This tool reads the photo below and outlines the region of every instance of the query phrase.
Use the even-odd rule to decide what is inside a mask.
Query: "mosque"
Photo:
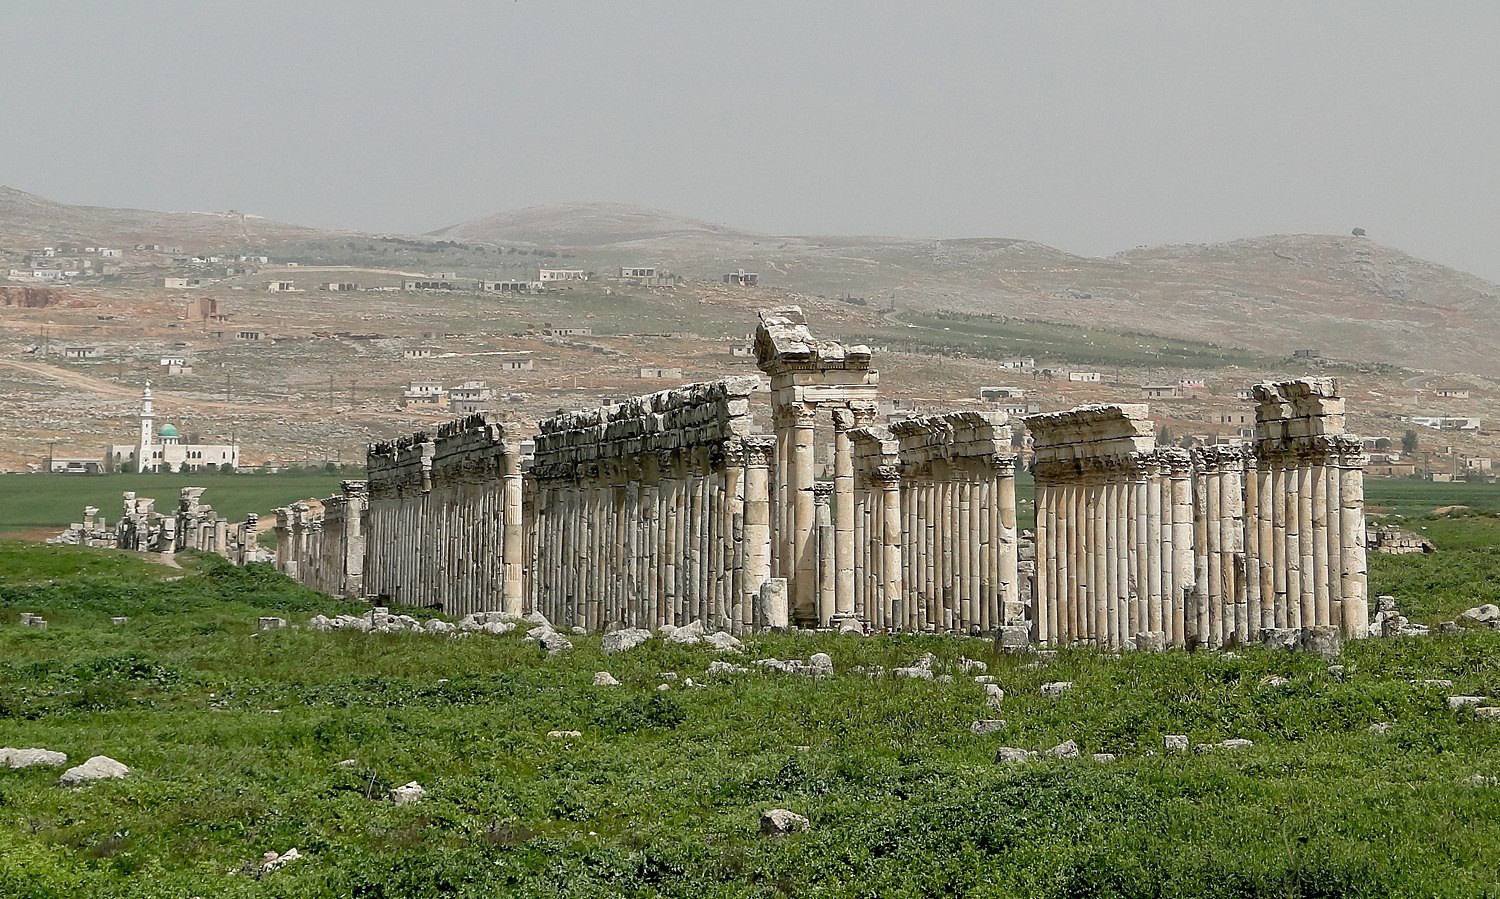
[[[239,468],[239,449],[237,445],[215,445],[183,442],[176,427],[166,423],[156,429],[153,409],[151,388],[149,380],[143,392],[139,443],[135,444],[120,444],[109,446],[108,459],[111,469],[118,471],[128,466],[139,472],[156,471],[196,471],[212,469]]]

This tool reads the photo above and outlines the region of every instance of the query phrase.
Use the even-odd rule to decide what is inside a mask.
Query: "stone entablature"
[[[529,481],[531,601],[552,623],[591,629],[685,625],[695,620],[733,631],[786,625],[785,605],[759,601],[769,576],[768,477],[771,438],[751,435],[750,397],[758,383],[756,378],[734,378],[659,392],[607,407],[565,414],[541,422]]]

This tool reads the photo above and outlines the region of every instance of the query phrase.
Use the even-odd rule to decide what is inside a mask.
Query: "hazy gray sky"
[[[7,124],[0,145],[0,182],[65,202],[164,209],[240,209],[307,225],[419,232],[506,209],[553,201],[604,200],[640,203],[764,232],[1026,237],[1090,255],[1161,242],[1207,242],[1274,232],[1346,232],[1359,225],[1380,241],[1500,280],[1500,2],[947,2],[428,0],[421,2],[0,2],[0,89]]]

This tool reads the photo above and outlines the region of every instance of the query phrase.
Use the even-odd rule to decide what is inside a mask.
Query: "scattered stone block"
[[[1226,750],[1234,750],[1252,748],[1254,745],[1253,741],[1243,738],[1231,738],[1221,741],[1213,746],[1216,748]]]
[[[626,628],[605,634],[603,641],[603,651],[607,653],[624,652],[644,644],[652,638],[652,632],[643,628]]]
[[[1091,757],[1094,762],[1100,764],[1114,764],[1117,760],[1117,756],[1113,753],[1094,753]]]
[[[59,782],[63,787],[74,787],[98,780],[123,778],[131,774],[131,768],[113,759],[103,755],[91,757],[82,764],[66,770],[61,776]]]
[[[1012,625],[999,628],[996,634],[995,647],[997,651],[1006,654],[1016,654],[1028,652],[1031,648],[1031,631],[1028,625]]]
[[[1047,750],[1046,753],[1049,757],[1063,759],[1073,759],[1079,757],[1080,751],[1075,741],[1070,739]]]
[[[994,764],[1013,764],[1026,762],[1035,756],[1035,752],[1013,747],[1000,747],[996,752]]]
[[[985,684],[983,687],[986,697],[986,703],[989,708],[996,709],[1001,708],[1005,694],[1002,688],[995,684]]]
[[[998,683],[997,677],[993,675],[979,675],[974,677],[974,683],[983,685]]]
[[[1164,652],[1166,647],[1166,634],[1162,631],[1145,631],[1135,635],[1135,649],[1142,652]]]
[[[574,739],[582,737],[582,732],[575,730],[553,730],[548,732],[547,737],[554,739]]]
[[[925,667],[911,666],[909,667],[902,667],[893,669],[894,676],[899,679],[903,678],[925,680],[932,680],[934,675],[931,668]]]
[[[1458,620],[1461,625],[1468,626],[1495,626],[1500,623],[1500,606],[1493,604],[1486,604],[1470,608],[1461,613]]]
[[[966,657],[961,657],[958,661],[958,666],[965,674],[973,674],[977,672],[982,676],[987,670],[987,663],[982,661],[969,659]]]
[[[1335,662],[1342,654],[1342,633],[1338,628],[1330,626],[1313,626],[1303,630],[1301,646],[1304,651],[1318,656],[1328,662]]]
[[[358,760],[351,758],[342,760],[335,764],[337,768],[350,768],[358,766]]]
[[[283,853],[279,854],[273,851],[266,852],[262,857],[261,868],[263,873],[270,873],[292,862],[304,857],[295,846]]]
[[[809,657],[808,661],[809,673],[815,677],[828,677],[834,675],[834,662],[828,654],[819,652]]]
[[[1169,734],[1164,736],[1164,749],[1169,752],[1184,752],[1188,751],[1189,745],[1189,740],[1187,735],[1177,734]]]
[[[1261,633],[1261,642],[1263,647],[1268,650],[1294,651],[1300,647],[1302,642],[1301,630],[1297,628],[1262,628]]]
[[[749,669],[745,667],[719,660],[710,661],[706,672],[711,675],[718,674],[730,675],[748,673]]]
[[[743,644],[737,638],[725,631],[720,631],[705,636],[702,641],[710,646],[717,652],[743,652]]]
[[[257,631],[261,632],[279,629],[283,629],[287,626],[287,622],[285,618],[277,617],[259,617],[257,624]]]
[[[1485,720],[1500,720],[1500,707],[1488,706],[1480,706],[1474,708],[1474,714],[1478,717]]]
[[[1005,729],[1008,723],[1003,719],[978,719],[971,723],[969,728],[972,734],[978,736],[982,736],[998,732]]]
[[[593,679],[592,685],[596,687],[618,686],[622,684],[609,672],[605,671],[595,672]]]
[[[572,642],[566,637],[553,630],[549,629],[538,638],[538,644],[550,656],[573,648]]]
[[[127,616],[115,616],[110,618],[111,625],[116,626],[121,626],[127,624],[131,619]]]
[[[427,795],[427,791],[415,780],[390,791],[391,800],[397,805],[407,805],[417,802]]]
[[[1377,722],[1369,725],[1368,731],[1373,734],[1384,735],[1390,730],[1391,726],[1390,722]]]
[[[1448,696],[1446,700],[1450,710],[1454,711],[1481,706],[1485,700],[1485,697],[1479,696]]]
[[[804,816],[783,808],[778,808],[763,812],[760,821],[760,829],[762,834],[774,836],[782,836],[797,832],[806,832],[810,830],[810,821]]]
[[[1346,668],[1344,665],[1330,665],[1327,669],[1328,675],[1332,677],[1341,678],[1345,676]]]
[[[7,748],[0,748],[0,765],[4,765],[14,769],[26,768],[36,766],[47,766],[52,767],[64,765],[67,761],[66,753],[39,748]]]
[[[1046,698],[1052,699],[1056,699],[1060,697],[1073,686],[1072,682],[1051,682],[1043,684],[1040,689],[1040,695]]]

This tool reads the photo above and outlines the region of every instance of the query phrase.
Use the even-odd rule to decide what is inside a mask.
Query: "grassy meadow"
[[[1447,694],[1500,695],[1500,634],[1487,631],[1346,645],[1341,674],[1313,656],[1262,652],[1131,654],[1062,651],[1053,661],[997,656],[986,640],[938,637],[754,636],[741,657],[659,642],[607,656],[596,637],[574,637],[575,649],[547,659],[517,634],[460,638],[289,630],[254,634],[254,618],[360,610],[300,588],[261,565],[242,570],[189,555],[175,571],[123,553],[0,542],[0,745],[64,750],[73,764],[102,753],[133,767],[132,776],[65,791],[55,769],[0,770],[0,897],[83,897],[792,896],[835,897],[1500,897],[1500,723],[1447,708]],[[1392,592],[1418,621],[1441,621],[1496,593],[1500,520],[1481,513],[1408,519],[1438,541],[1438,555],[1372,559],[1372,593]],[[827,651],[838,673],[823,680],[769,672],[709,676],[710,661],[805,657]],[[853,670],[907,665],[927,651],[953,683],[902,680]],[[1084,757],[994,765],[998,746],[1041,750],[1075,739]],[[769,838],[758,831],[760,812],[780,806],[809,817],[809,832]],[[957,664],[961,658],[984,660],[1007,694],[998,711]],[[1163,752],[1163,735],[1182,733],[1195,744],[1248,737],[1251,749],[1180,754]],[[413,779],[429,791],[420,803],[396,807],[387,792]],[[296,846],[305,857],[264,875],[257,860]],[[970,721],[1003,717],[1001,732],[976,737]],[[19,612],[44,614],[48,631],[18,627]],[[1041,683],[1073,681],[1059,700],[1043,699]],[[623,685],[591,686],[604,669]],[[1093,752],[1116,753],[1113,765],[1091,761]],[[549,738],[550,730],[579,730],[580,738]]]

